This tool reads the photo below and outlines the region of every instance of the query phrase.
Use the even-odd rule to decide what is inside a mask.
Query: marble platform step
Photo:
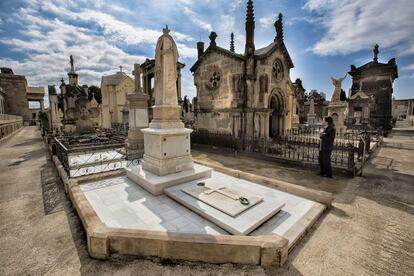
[[[211,177],[212,169],[202,165],[194,164],[194,169],[188,170],[164,176],[155,175],[142,169],[141,165],[135,166],[136,167],[125,168],[126,173],[127,177],[140,186],[149,192],[154,195],[160,195],[164,193],[164,189],[176,185],[199,179],[207,178]]]

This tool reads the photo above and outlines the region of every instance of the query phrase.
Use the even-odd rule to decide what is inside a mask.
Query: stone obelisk
[[[130,160],[139,159],[143,157],[144,149],[144,136],[140,129],[148,128],[148,105],[149,95],[142,93],[140,81],[141,79],[141,71],[140,64],[134,64],[134,68],[133,72],[135,85],[135,89],[134,93],[127,95],[127,100],[129,103],[129,117],[128,122],[129,124],[128,137],[126,141],[126,147],[127,159]]]
[[[310,95],[309,100],[309,111],[307,115],[307,122],[309,125],[313,125],[317,124],[316,114],[315,113],[315,109],[314,96],[312,95]]]
[[[157,41],[155,57],[155,67],[154,90],[155,105],[152,107],[153,111],[153,118],[148,128],[141,130],[144,134],[144,156],[142,166],[143,170],[147,171],[159,176],[162,176],[192,169],[194,165],[190,151],[190,137],[191,129],[186,129],[180,119],[181,112],[181,108],[178,104],[177,93],[177,69],[178,53],[176,44],[170,34],[170,30],[167,27],[163,29],[163,34]]]

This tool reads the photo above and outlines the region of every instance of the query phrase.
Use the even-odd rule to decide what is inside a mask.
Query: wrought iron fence
[[[118,141],[110,140],[108,141],[102,138],[99,139],[93,136],[88,139],[84,138],[80,139],[78,137],[75,142],[73,137],[59,138],[54,138],[52,145],[52,150],[56,155],[62,164],[69,177],[76,177],[122,169],[128,167],[138,165],[138,160],[126,160],[125,155],[125,149],[123,143],[118,143]]]
[[[263,138],[251,137],[239,138],[227,133],[200,131],[193,131],[191,138],[192,144],[199,144],[227,148],[237,151],[251,152],[265,155],[280,159],[292,161],[312,163],[318,163],[320,139],[320,135],[324,128],[303,128],[301,129],[292,129],[288,130],[281,136],[274,138]],[[372,133],[365,131],[357,131],[352,130],[347,132],[337,133],[334,143],[331,160],[333,166],[346,169],[354,174],[363,164],[364,153],[369,153],[372,137]]]

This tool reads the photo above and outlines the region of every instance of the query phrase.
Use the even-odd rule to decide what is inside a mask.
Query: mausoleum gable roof
[[[280,47],[280,49],[285,58],[286,58],[289,68],[293,68],[294,66],[293,62],[285,45],[283,41],[279,42],[280,41],[275,41],[265,47],[255,50],[255,57],[258,59],[262,59],[266,58],[271,55],[274,51]]]
[[[117,85],[121,82],[126,78],[128,78],[128,76],[123,72],[117,72],[116,74],[105,76],[102,77],[102,85]]]
[[[394,79],[398,77],[398,73],[397,66],[395,63],[395,59],[391,59],[388,63],[383,63],[371,61],[359,67],[355,68],[355,66],[351,65],[351,70],[348,72],[351,76],[356,77],[363,75],[377,74],[391,74]]]
[[[212,53],[216,52],[222,54],[226,56],[240,60],[245,60],[245,56],[240,54],[238,54],[224,48],[217,46],[212,46],[210,45],[203,53],[200,57],[190,69],[191,72],[195,72],[201,63]]]

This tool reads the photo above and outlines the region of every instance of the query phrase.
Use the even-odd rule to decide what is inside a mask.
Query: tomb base
[[[163,176],[170,174],[178,173],[178,172],[192,169],[194,165],[190,151],[190,137],[191,129],[180,128],[176,129],[172,128],[162,129],[150,128],[141,130],[144,134],[144,154],[142,166],[144,170],[156,175]]]
[[[198,164],[194,164],[193,168],[188,170],[183,171],[176,173],[163,176],[156,175],[148,171],[144,170],[141,165],[134,167],[129,168],[125,168],[127,177],[140,186],[149,192],[154,195],[160,195],[164,193],[164,189],[172,186],[191,181],[199,179],[207,178],[211,177],[212,169]]]

